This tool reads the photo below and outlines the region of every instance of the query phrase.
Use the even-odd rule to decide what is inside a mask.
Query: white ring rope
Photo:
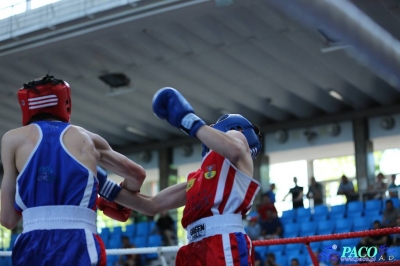
[[[178,246],[168,246],[164,247],[160,246],[161,247],[150,247],[138,248],[118,249],[107,249],[106,252],[107,255],[116,255],[135,254],[140,254],[159,253],[157,254],[166,253],[177,252],[180,247]],[[11,256],[12,252],[13,251],[0,251],[0,257],[5,256]]]

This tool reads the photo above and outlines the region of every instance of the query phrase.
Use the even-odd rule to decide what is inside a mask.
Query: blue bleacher
[[[258,252],[260,256],[264,259],[268,253],[268,246],[255,246],[254,248],[256,252]]]
[[[137,247],[146,247],[147,245],[147,236],[137,236],[133,238],[132,243]]]
[[[305,250],[305,245],[303,244],[288,244],[284,245],[284,251],[285,255],[289,255],[298,252],[300,253],[304,251],[302,250]]]
[[[268,247],[268,252],[270,253],[274,253],[277,258],[278,254],[280,256],[282,256],[282,254],[285,250],[285,246],[283,245],[272,245]]]
[[[330,220],[334,220],[341,219],[345,216],[346,212],[346,205],[334,205],[336,206],[332,206],[330,210],[329,217]]]
[[[366,216],[367,217],[363,217],[355,218],[353,220],[353,231],[362,231],[371,229],[371,223],[370,219]]]
[[[134,236],[135,234],[135,225],[133,224],[129,224],[131,225],[127,225],[126,228],[125,232],[123,232],[123,234],[124,236],[128,236],[130,238]]]
[[[316,221],[320,220],[324,220],[328,217],[329,211],[327,206],[323,205],[318,205],[314,207],[313,219]]]
[[[311,219],[311,210],[308,208],[298,208],[296,211],[295,217],[295,221],[299,223],[300,222],[310,221]]]
[[[359,201],[352,201],[354,202],[349,202],[347,205],[346,215],[348,218],[352,218],[361,217],[363,216],[364,207],[364,203]]]
[[[161,235],[150,235],[149,237],[148,235],[147,246],[150,247],[156,247],[163,246],[163,243]],[[156,253],[148,253],[150,254],[146,254],[146,258],[149,259],[156,259],[158,258],[158,254]]]
[[[335,226],[335,222],[331,220],[327,220],[323,221],[318,222],[317,227],[317,234],[319,235],[332,234],[334,231]]]
[[[316,230],[317,228],[316,224],[312,222],[307,222],[309,223],[302,223],[300,226],[300,231],[299,235],[302,236],[309,236],[314,235],[316,234]]]
[[[343,239],[339,241],[340,243],[340,247],[342,247],[343,249],[344,246],[354,248],[352,247],[356,247],[359,244],[360,240],[359,238],[351,238],[347,239]]]
[[[285,238],[292,237],[297,237],[299,234],[300,229],[300,225],[295,223],[291,223],[293,224],[285,224],[284,227],[284,236]]]
[[[372,211],[372,212],[377,211],[382,211],[382,201],[378,199],[374,199],[376,200],[367,200],[365,203],[364,212],[366,213]]]
[[[321,249],[321,242],[311,242],[310,245],[310,247],[314,252],[322,250]]]
[[[392,200],[393,204],[394,207],[396,208],[400,208],[400,202],[399,198],[384,198],[386,199],[382,199],[382,210],[385,210],[386,206],[386,202],[388,199]]]
[[[293,222],[296,214],[296,212],[293,208],[292,210],[283,211],[282,214],[281,218],[280,219],[282,223],[288,223]]]
[[[135,236],[145,236],[149,235],[150,231],[150,229],[149,222],[140,222],[136,224],[135,225]]]
[[[340,233],[351,232],[353,229],[353,220],[351,219],[341,219],[336,221],[335,222],[335,226],[334,233]]]

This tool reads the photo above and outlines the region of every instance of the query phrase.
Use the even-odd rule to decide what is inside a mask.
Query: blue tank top
[[[81,163],[67,150],[62,141],[64,134],[70,125],[68,123],[49,121],[39,121],[31,124],[37,126],[40,134],[38,142],[17,178],[15,201],[14,205],[16,210],[20,212],[28,208],[43,206],[58,205],[71,205],[89,208],[95,210],[97,197],[98,182],[93,172]]]

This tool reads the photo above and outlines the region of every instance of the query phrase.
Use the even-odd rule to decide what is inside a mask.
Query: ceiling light
[[[108,73],[110,74],[106,74],[99,76],[99,79],[105,83],[112,88],[125,87],[129,85],[130,83],[130,79],[123,73]]]
[[[148,136],[149,135],[145,132],[138,129],[134,128],[130,126],[127,126],[126,128],[126,132],[127,131],[131,133],[135,134],[139,136],[147,138]]]
[[[337,99],[337,100],[344,101],[344,99],[342,95],[337,92],[333,90],[330,90],[329,92],[330,96],[331,96]]]
[[[110,91],[105,94],[107,97],[111,97],[115,96],[120,95],[131,92],[137,89],[135,88],[114,88],[113,90],[113,87]]]

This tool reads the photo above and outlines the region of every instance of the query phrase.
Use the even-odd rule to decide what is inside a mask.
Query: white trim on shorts
[[[65,206],[45,206],[28,208],[22,212],[23,220],[23,234],[34,230],[68,229],[85,229],[97,235],[96,220],[96,212],[88,208],[77,206],[67,205]]]
[[[207,237],[213,236],[218,234],[241,233],[245,234],[244,227],[242,221],[242,216],[239,214],[224,214],[222,215],[217,215],[203,218],[194,222],[190,224],[186,227],[187,234],[187,238],[190,243],[199,241]]]

